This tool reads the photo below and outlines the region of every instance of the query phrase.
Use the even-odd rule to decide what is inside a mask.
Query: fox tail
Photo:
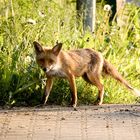
[[[140,91],[132,87],[122,76],[116,69],[115,67],[106,60],[104,60],[103,67],[103,72],[106,74],[111,76],[118,81],[128,88],[129,90],[133,91],[133,92],[136,96],[140,96]]]

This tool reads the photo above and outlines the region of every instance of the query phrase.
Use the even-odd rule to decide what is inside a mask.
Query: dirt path
[[[73,111],[73,109],[69,107],[65,107],[55,106],[54,107],[48,106],[41,108],[18,108],[10,110],[4,110],[0,109],[0,140],[126,140],[124,139],[131,140],[136,140],[140,139],[140,105],[103,105],[101,106],[84,106],[78,107],[78,111]]]

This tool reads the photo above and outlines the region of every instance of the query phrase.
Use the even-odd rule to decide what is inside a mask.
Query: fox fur
[[[103,102],[104,91],[104,87],[100,80],[102,73],[104,73],[111,76],[118,81],[128,88],[129,90],[133,91],[136,95],[140,96],[140,91],[136,89],[133,88],[119,73],[114,66],[105,59],[103,57],[100,53],[92,49],[87,48],[83,49],[79,49],[73,50],[63,51],[62,48],[62,43],[57,43],[53,48],[43,47],[37,42],[35,41],[33,42],[34,46],[36,55],[36,60],[38,64],[42,69],[45,73],[47,78],[45,90],[45,96],[44,105],[47,101],[52,88],[53,83],[53,79],[56,77],[65,78],[69,80],[71,90],[72,98],[72,106],[76,108],[77,102],[77,91],[75,82],[75,78],[78,77],[83,77],[84,80],[91,84],[96,86],[97,87],[99,91],[98,98],[98,105],[101,105]]]

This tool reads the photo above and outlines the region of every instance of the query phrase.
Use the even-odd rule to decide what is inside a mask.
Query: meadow
[[[140,8],[132,4],[126,4],[124,11],[127,15],[127,19],[124,27],[120,28],[115,21],[114,21],[110,27],[109,20],[109,13],[103,10],[103,3],[97,3],[96,27],[95,32],[91,33],[89,30],[83,31],[82,20],[77,20],[77,16],[75,2],[69,0],[65,1],[49,0],[4,0],[0,2],[0,105],[17,106],[34,106],[40,104],[43,95],[46,78],[42,70],[38,66],[35,61],[35,55],[32,41],[37,40],[43,45],[54,46],[57,40],[63,43],[63,50],[82,48],[91,48],[101,52],[106,59],[111,62],[126,79],[136,88],[140,89]],[[140,102],[140,99],[136,97],[122,85],[121,85],[111,78],[107,77],[102,78],[102,82],[105,86],[105,92],[104,103],[120,103],[127,104]],[[53,104],[68,105],[70,101],[70,91],[68,82],[66,80],[56,79],[49,99],[47,104]],[[80,77],[76,81],[78,92],[78,104],[93,104],[97,97],[97,91],[96,87],[86,84]]]

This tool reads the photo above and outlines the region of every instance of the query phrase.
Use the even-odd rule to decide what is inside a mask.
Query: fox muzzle
[[[51,70],[53,69],[53,65],[52,64],[49,68],[47,67],[41,69],[46,73],[47,73]]]
[[[47,71],[47,68],[45,68],[41,69],[45,72]]]

